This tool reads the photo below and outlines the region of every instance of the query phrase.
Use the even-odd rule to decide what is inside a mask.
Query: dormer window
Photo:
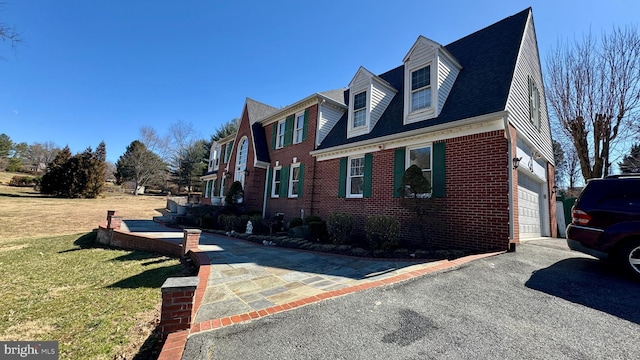
[[[452,55],[443,46],[420,35],[404,59],[404,103],[403,124],[405,125],[438,117],[443,108],[451,90],[462,67]]]
[[[366,105],[367,95],[366,91],[364,91],[359,93],[354,96],[353,122],[353,128],[358,128],[366,125],[366,114],[367,116]]]
[[[430,65],[411,72],[411,111],[416,111],[422,109],[431,107],[431,78]]]

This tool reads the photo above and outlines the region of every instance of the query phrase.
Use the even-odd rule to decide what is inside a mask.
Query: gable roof
[[[274,107],[268,105],[257,101],[247,97],[246,100],[246,104],[249,120],[251,124],[255,123],[255,122],[264,118],[278,111],[278,109]]]
[[[404,103],[404,65],[398,67],[380,75],[380,77],[399,90],[376,125],[368,134],[347,138],[347,113],[345,113],[319,146],[319,150],[405,132],[505,110],[508,95],[521,43],[531,8],[529,8],[443,47],[461,64],[462,68],[438,117],[424,121],[403,125]],[[347,102],[349,95],[344,95]]]

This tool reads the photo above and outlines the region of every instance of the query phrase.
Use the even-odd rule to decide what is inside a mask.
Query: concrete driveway
[[[431,274],[404,282],[372,289],[320,302],[250,322],[192,335],[188,340],[183,359],[425,359],[635,359],[640,353],[640,309],[637,302],[640,284],[624,278],[609,265],[579,253],[569,251],[560,240],[530,241],[519,246],[517,252],[479,260],[454,270]]]

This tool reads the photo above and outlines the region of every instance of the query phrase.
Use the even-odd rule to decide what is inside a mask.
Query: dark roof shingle
[[[400,66],[379,76],[399,90],[371,132],[367,134],[347,139],[347,116],[346,112],[329,133],[318,149],[324,149],[414,130],[504,110],[505,108],[521,42],[530,10],[529,8],[445,46],[446,50],[450,52],[462,66],[461,70],[438,117],[424,121],[403,125],[404,99],[404,66]],[[347,90],[344,99],[348,99]]]

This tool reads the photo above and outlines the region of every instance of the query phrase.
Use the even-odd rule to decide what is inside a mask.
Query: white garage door
[[[520,238],[524,238],[541,237],[539,193],[536,189],[540,187],[532,180],[520,175],[518,188],[519,228]]]

